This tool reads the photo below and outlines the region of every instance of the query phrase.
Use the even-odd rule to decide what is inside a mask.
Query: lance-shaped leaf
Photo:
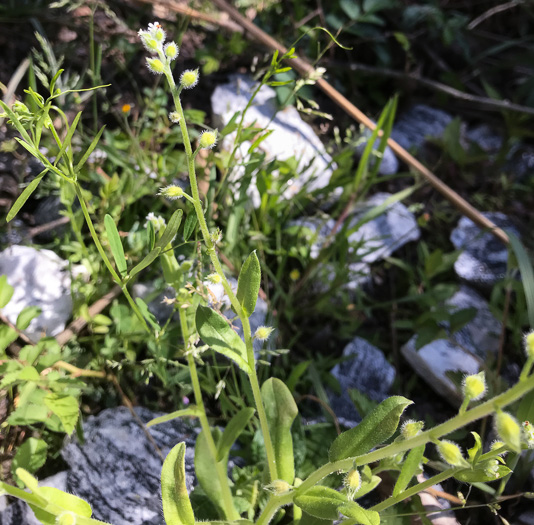
[[[201,411],[195,405],[187,407],[189,408],[179,410],[153,419],[149,421],[146,425],[148,427],[163,423],[182,417],[199,417]]]
[[[192,212],[187,215],[184,225],[184,229],[183,234],[184,241],[187,241],[191,236],[194,232],[197,225],[197,219],[196,214]]]
[[[407,455],[404,461],[398,478],[392,493],[394,497],[402,493],[408,486],[413,477],[418,473],[425,449],[425,445],[421,445],[421,446],[413,448]]]
[[[108,214],[106,214],[104,221],[106,231],[113,257],[120,275],[123,276],[127,273],[127,265],[123,247],[118,230],[112,217]]]
[[[453,475],[457,480],[468,483],[476,483],[478,482],[485,483],[501,479],[512,472],[506,465],[499,464],[499,460],[496,459],[492,460],[480,461],[475,467],[475,468],[463,470]]]
[[[331,488],[323,486],[315,486],[301,494],[298,491],[294,499],[294,504],[301,508],[305,512],[317,518],[331,520],[338,519],[338,508],[344,504],[348,503],[347,498],[342,494]]]
[[[163,250],[175,237],[181,223],[182,218],[183,214],[183,210],[179,209],[173,213],[163,234],[160,239],[156,242],[155,247],[159,247]]]
[[[36,177],[29,183],[15,202],[8,213],[6,219],[7,222],[9,222],[14,218],[31,195],[35,190],[41,181],[44,176],[48,171],[48,168],[46,168]]]
[[[176,525],[194,525],[195,520],[186,485],[185,464],[185,443],[182,442],[176,445],[167,456],[163,464],[161,475],[161,488],[163,508],[163,512],[166,523]]]
[[[14,288],[7,282],[7,275],[2,275],[0,278],[0,308],[4,308],[8,304],[12,297],[14,292]]]
[[[345,516],[353,519],[342,523],[350,524],[369,525],[380,525],[380,517],[378,512],[365,509],[355,502],[348,502],[337,509]]]
[[[293,444],[291,432],[291,427],[294,420],[298,413],[298,408],[290,391],[282,381],[276,378],[271,378],[263,383],[261,390],[262,399],[264,404],[270,432],[273,444],[278,475],[279,479],[283,480],[290,484],[293,484],[295,475],[294,463]]]
[[[255,251],[253,251],[245,261],[241,269],[238,280],[238,286],[236,296],[245,314],[250,317],[254,311],[261,283],[261,271],[260,264]]]
[[[161,249],[160,247],[156,247],[150,252],[131,270],[129,274],[130,278],[134,277],[138,273],[148,266],[160,255]]]
[[[331,462],[353,457],[359,456],[368,452],[374,447],[384,442],[394,434],[399,424],[400,417],[407,406],[413,402],[401,396],[392,396],[381,403],[376,407],[355,427],[339,435],[333,442],[329,452],[329,458]]]
[[[248,373],[249,369],[247,362],[247,354],[245,344],[238,335],[229,325],[225,318],[210,308],[201,305],[197,307],[196,316],[196,327],[199,334],[203,341],[215,351],[227,357],[232,360],[242,369]]]
[[[75,169],[75,173],[79,173],[79,172],[89,158],[91,154],[96,147],[99,141],[101,136],[104,131],[106,126],[103,126],[98,132],[94,138],[90,145],[78,163]]]
[[[217,448],[217,461],[220,461],[227,457],[231,448],[248,423],[255,411],[255,408],[245,407],[238,412],[229,422],[224,431]]]

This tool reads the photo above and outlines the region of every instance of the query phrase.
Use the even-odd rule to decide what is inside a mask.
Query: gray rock
[[[420,236],[420,231],[414,215],[400,202],[395,202],[387,206],[384,213],[358,227],[358,229],[349,235],[348,239],[358,255],[364,263],[370,264],[391,255],[395,251],[408,242],[418,240]],[[388,193],[377,193],[370,198],[357,209],[353,217],[349,219],[349,228],[355,227],[362,219],[365,213],[378,206],[383,205],[386,200],[392,196]]]
[[[521,182],[530,179],[534,174],[534,148],[532,147],[521,144],[511,149],[511,150],[507,157],[507,161],[504,167],[504,171],[513,177],[513,179]]]
[[[505,276],[507,267],[508,253],[506,246],[488,231],[484,231],[472,221],[466,217],[462,217],[457,226],[451,233],[450,239],[456,249],[462,249],[463,251],[455,263],[454,267],[458,276],[470,283],[487,286],[491,286]],[[500,212],[482,214],[498,226],[519,236],[519,233],[507,216]]]
[[[381,351],[363,338],[356,337],[344,348],[342,356],[346,359],[332,369],[331,374],[339,381],[341,389],[341,395],[330,394],[329,399],[332,408],[341,423],[348,427],[355,426],[361,419],[348,393],[348,389],[356,389],[371,399],[380,402],[386,398],[395,378],[395,371],[393,367],[387,360]]]
[[[453,119],[451,115],[441,110],[424,105],[420,104],[414,106],[402,114],[395,124],[392,131],[391,137],[404,148],[408,150],[412,149],[419,150],[424,144],[426,138],[438,138],[442,136],[445,129]]]
[[[160,477],[162,461],[144,432],[125,407],[103,410],[97,417],[90,417],[84,425],[85,441],[82,445],[74,441],[66,444],[61,455],[72,468],[53,481],[56,487],[74,494],[88,501],[93,509],[93,517],[117,525],[163,525],[160,490]],[[185,469],[187,486],[190,491],[194,481],[194,446],[197,430],[180,418],[170,422],[152,427],[148,430],[165,457],[173,446],[182,441],[186,443]],[[0,514],[0,525],[38,525],[32,513],[22,502],[15,502]],[[136,412],[144,423],[160,415],[143,408],[135,408]]]
[[[438,393],[454,405],[460,405],[462,398],[461,393],[452,380],[447,376],[447,372],[460,372],[464,374],[474,374],[483,368],[483,361],[475,356],[475,347],[471,338],[466,330],[461,330],[448,339],[441,339],[435,340],[417,350],[416,346],[417,336],[413,336],[401,349],[403,355],[408,362],[416,372],[420,376]]]
[[[68,263],[49,250],[38,250],[32,247],[15,245],[0,253],[0,275],[7,275],[7,282],[14,287],[14,295],[6,307],[2,309],[3,313],[12,323],[16,323],[17,316],[26,306],[39,306],[43,312],[35,319],[23,333],[36,342],[43,334],[54,336],[64,330],[67,321],[72,313],[72,302],[70,290],[71,280],[70,276],[65,270]]]
[[[378,172],[381,175],[392,175],[398,172],[400,163],[392,149],[387,145],[382,156],[381,163]],[[363,142],[359,144],[356,151],[358,155],[362,155],[368,142],[368,139],[371,136],[372,132],[365,127],[363,134]],[[376,152],[380,144],[380,140],[378,137],[373,146],[373,151]],[[378,153],[372,153],[371,156],[371,166],[373,166],[376,161],[373,159],[378,157]],[[366,136],[367,140],[365,140]]]
[[[477,292],[466,286],[461,286],[459,291],[454,294],[446,303],[451,307],[451,313],[457,311],[470,308],[476,308],[476,315],[471,321],[467,323],[463,329],[467,332],[472,342],[472,352],[483,360],[487,359],[489,355],[498,353],[499,343],[502,327],[502,323],[496,319],[490,310],[489,305]]]
[[[468,129],[466,133],[466,137],[468,141],[475,144],[485,152],[489,154],[496,154],[501,148],[503,144],[503,139],[501,135],[496,133],[492,128],[485,124],[482,124]]]
[[[266,128],[273,131],[260,145],[260,149],[266,153],[268,161],[275,158],[284,160],[294,156],[298,162],[298,177],[288,183],[282,197],[289,200],[304,187],[309,191],[323,189],[329,182],[334,166],[321,141],[310,126],[302,120],[297,110],[291,105],[278,112],[275,91],[267,86],[262,86],[245,118],[245,127],[255,126],[259,129]],[[236,112],[243,111],[258,83],[245,75],[233,75],[229,83],[216,88],[211,96],[212,111],[215,124],[220,128],[224,127]],[[253,180],[248,190],[254,206],[258,206],[261,198]],[[227,150],[232,150],[235,137],[235,133],[228,136],[222,143],[222,147]],[[234,179],[238,188],[243,170],[234,170]],[[246,157],[249,144],[244,146],[237,156],[242,159]]]

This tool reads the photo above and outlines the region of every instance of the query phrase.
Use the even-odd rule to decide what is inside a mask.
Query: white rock
[[[14,245],[0,253],[0,275],[6,275],[8,283],[14,288],[13,296],[2,312],[12,323],[16,323],[17,317],[26,306],[39,306],[43,312],[35,319],[23,333],[36,342],[42,335],[55,336],[64,330],[66,324],[72,313],[72,302],[70,290],[71,281],[70,276],[66,270],[67,263],[50,250],[38,250],[32,247]]]
[[[246,114],[244,123],[245,127],[255,126],[259,130],[264,128],[274,131],[260,144],[259,149],[266,153],[267,160],[277,159],[284,160],[294,156],[298,162],[298,177],[289,182],[283,193],[283,198],[290,199],[304,187],[309,191],[321,189],[328,185],[332,173],[335,168],[321,141],[310,126],[302,120],[297,110],[292,105],[278,111],[275,91],[267,86],[262,86]],[[224,127],[236,112],[243,111],[258,83],[245,75],[233,75],[229,83],[216,88],[211,97],[212,109],[214,121],[219,128]],[[258,206],[261,198],[253,179],[248,194],[252,198],[254,206]],[[234,147],[235,132],[222,141],[223,149],[230,150]],[[248,144],[241,147],[237,157],[241,159],[247,156]],[[235,180],[240,180],[243,174],[243,169],[234,171]]]

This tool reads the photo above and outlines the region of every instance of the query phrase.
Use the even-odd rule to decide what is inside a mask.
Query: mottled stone
[[[395,378],[395,371],[393,367],[387,360],[383,352],[363,338],[355,337],[344,349],[342,354],[343,360],[332,369],[331,373],[339,382],[341,390],[341,395],[330,394],[329,398],[331,406],[340,422],[347,427],[351,427],[357,424],[361,419],[348,393],[348,389],[356,389],[371,399],[380,402],[386,398]]]
[[[466,136],[468,141],[475,144],[486,153],[491,154],[496,154],[501,148],[503,144],[503,139],[501,135],[497,133],[489,126],[485,124],[481,124],[468,129]]]
[[[38,250],[32,247],[14,245],[0,253],[0,275],[6,274],[8,283],[14,288],[13,298],[1,311],[12,323],[16,323],[17,316],[26,306],[37,306],[42,309],[42,313],[30,323],[28,328],[23,333],[36,342],[43,334],[54,336],[64,330],[67,321],[72,313],[72,302],[70,290],[71,281],[70,276],[66,271],[67,263],[50,250]]]
[[[457,250],[463,250],[459,257],[456,261],[454,267],[458,276],[470,283],[480,285],[491,286],[504,277],[507,269],[508,253],[506,246],[490,232],[483,230],[467,217],[462,217],[457,226],[451,233],[451,241]],[[520,236],[518,231],[507,216],[498,212],[493,213],[484,213],[483,215],[495,223],[499,227]]]
[[[394,125],[391,136],[399,145],[408,150],[413,149],[417,151],[422,147],[427,138],[438,138],[442,136],[444,131],[454,118],[451,115],[444,111],[424,105],[419,104],[412,107],[403,113]]]
[[[160,477],[162,460],[140,426],[125,407],[103,410],[98,416],[89,418],[84,425],[84,445],[73,440],[62,449],[62,456],[71,468],[58,478],[53,479],[51,484],[85,499],[92,505],[94,518],[117,525],[163,525],[160,490]],[[185,470],[187,488],[191,490],[194,480],[194,446],[197,430],[184,420],[177,419],[148,429],[164,458],[173,446],[182,441],[186,442]],[[31,511],[19,501],[0,513],[0,525],[38,525]],[[160,415],[143,408],[135,408],[136,413],[144,423]]]
[[[267,86],[262,86],[245,117],[245,127],[255,126],[259,129],[265,128],[273,131],[259,146],[260,150],[266,153],[268,161],[275,158],[284,160],[294,156],[298,163],[298,177],[289,182],[281,197],[289,199],[305,187],[308,192],[324,188],[329,182],[334,166],[321,141],[310,126],[302,120],[298,111],[293,106],[288,106],[278,112],[275,90]],[[215,124],[220,128],[224,127],[236,112],[242,112],[258,84],[250,77],[242,75],[232,75],[228,84],[218,86],[214,91],[211,98],[212,110]],[[253,203],[257,208],[261,198],[253,178],[248,191]],[[235,132],[222,141],[222,147],[228,150],[233,147]],[[238,156],[242,159],[247,156],[248,144],[241,148]],[[242,179],[243,170],[234,170],[235,181]]]

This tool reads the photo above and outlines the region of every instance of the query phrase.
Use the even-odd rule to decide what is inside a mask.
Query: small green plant
[[[146,224],[151,251],[133,267],[127,260],[115,220],[108,214],[103,221],[115,266],[111,263],[93,225],[77,176],[99,139],[101,131],[78,163],[74,162],[71,141],[80,117],[79,113],[70,126],[65,120],[66,136],[61,140],[49,116],[57,96],[52,80],[48,100],[29,90],[39,109],[35,114],[21,104],[12,109],[2,104],[7,116],[20,133],[19,142],[45,165],[45,171],[23,193],[7,217],[12,219],[45,174],[51,171],[73,186],[94,242],[112,277],[121,288],[142,325],[156,344],[165,334],[142,300],[133,301],[126,284],[158,259],[166,282],[176,290],[175,308],[178,314],[183,344],[180,356],[187,361],[194,395],[194,403],[182,410],[152,421],[150,425],[189,415],[198,418],[201,428],[195,447],[195,469],[199,484],[216,509],[211,523],[268,525],[277,517],[295,525],[330,524],[339,519],[346,525],[366,524],[379,525],[395,505],[448,478],[480,486],[508,478],[514,461],[505,461],[502,456],[517,457],[523,449],[533,447],[532,428],[528,422],[519,421],[505,409],[534,390],[534,334],[525,339],[526,362],[518,382],[508,390],[484,402],[478,402],[486,393],[484,376],[468,376],[464,382],[464,402],[456,416],[428,430],[423,430],[423,422],[407,421],[399,427],[404,412],[413,402],[401,396],[390,397],[372,409],[358,426],[340,434],[329,447],[328,461],[303,479],[296,478],[292,428],[298,409],[290,389],[282,380],[271,377],[260,385],[253,343],[270,338],[271,327],[259,327],[253,335],[249,319],[255,309],[262,277],[260,263],[254,250],[241,265],[236,291],[232,287],[221,265],[218,248],[223,233],[208,224],[197,181],[196,160],[200,150],[216,147],[217,130],[206,129],[199,137],[194,149],[181,99],[183,92],[199,83],[199,70],[184,71],[176,84],[171,66],[178,53],[175,42],[165,42],[167,36],[160,24],[154,23],[138,34],[152,56],[146,60],[150,70],[165,78],[175,104],[168,118],[180,127],[187,163],[190,191],[176,185],[163,187],[159,194],[173,201],[183,198],[187,207],[182,234],[186,243],[198,227],[203,247],[199,262],[207,260],[210,267],[209,281],[221,284],[242,327],[242,337],[237,334],[224,316],[211,306],[201,283],[190,283],[193,260],[179,262],[174,252],[173,242],[180,229],[184,212],[182,208],[175,210],[168,223],[152,214]],[[249,381],[254,406],[240,408],[223,431],[209,424],[197,368],[202,353],[208,348],[231,360]],[[0,482],[0,487],[8,494],[27,501],[43,524],[82,525],[104,523],[91,518],[92,512],[88,503],[72,495],[40,485],[25,468],[18,468],[15,473],[30,492]],[[265,459],[261,465],[253,465],[259,473],[248,493],[255,494],[248,509],[238,510],[236,494],[227,473],[228,458],[232,446],[250,423],[259,426]],[[161,488],[164,518],[168,525],[194,525],[198,523],[185,483],[185,443],[178,443],[164,461],[161,476]],[[444,438],[452,433],[488,416],[493,416],[499,441],[484,453],[481,436],[472,431],[474,443],[466,455],[454,441]],[[381,481],[378,472],[389,471],[395,481],[391,495],[370,508],[359,505],[358,500],[375,489]],[[52,163],[38,149],[43,126],[52,133],[60,150]],[[415,480],[431,451],[431,443],[443,461],[432,463],[438,473],[422,483]],[[275,55],[270,70],[273,74],[283,69],[282,62],[294,56],[291,50],[283,56]],[[258,494],[258,478],[262,486]]]

